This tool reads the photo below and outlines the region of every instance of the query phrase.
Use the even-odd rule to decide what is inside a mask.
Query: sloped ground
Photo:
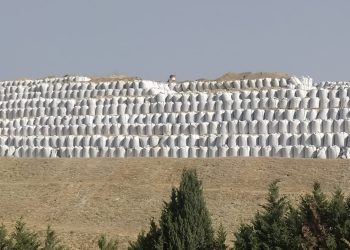
[[[56,159],[2,158],[0,162],[0,220],[9,228],[22,215],[26,223],[32,228],[44,232],[47,224],[51,224],[63,240],[74,249],[95,249],[97,238],[102,233],[119,238],[122,249],[126,248],[128,240],[134,240],[141,229],[147,230],[150,217],[159,218],[163,200],[168,200],[172,186],[177,185],[183,168],[196,168],[203,183],[205,197],[216,228],[221,222],[228,232],[228,241],[233,241],[233,232],[241,222],[248,221],[264,201],[268,183],[277,178],[281,180],[281,192],[296,200],[301,194],[311,190],[313,181],[320,181],[324,189],[332,191],[339,185],[345,192],[350,193],[350,160],[291,159],[273,158],[232,158],[198,159],[143,158],[133,159],[104,158],[94,159]]]
[[[266,78],[284,78],[288,79],[290,76],[290,75],[286,73],[276,72],[242,72],[238,73],[234,72],[228,72],[224,74],[216,79],[218,81],[230,81],[246,79],[248,80]]]

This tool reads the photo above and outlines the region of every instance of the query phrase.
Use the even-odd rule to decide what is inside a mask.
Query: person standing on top
[[[176,80],[176,75],[172,74],[169,76],[168,82],[167,80],[168,83],[173,82],[177,81]]]

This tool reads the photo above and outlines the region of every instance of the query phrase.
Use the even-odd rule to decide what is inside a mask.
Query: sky
[[[166,80],[170,74],[176,74],[178,80],[186,80],[202,78],[213,79],[227,72],[266,71],[285,72],[299,76],[312,76],[316,81],[333,80],[350,80],[350,0],[323,1],[317,0],[295,0],[291,1],[271,0],[238,0],[179,0],[175,1],[161,0],[94,0],[30,0],[2,0],[0,4],[0,80],[11,80],[23,78],[37,78],[53,75],[99,75],[124,74],[154,80]]]

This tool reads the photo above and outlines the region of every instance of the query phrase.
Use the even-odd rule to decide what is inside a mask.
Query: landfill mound
[[[260,76],[256,74],[243,73],[237,77],[245,75],[248,79],[215,81],[160,82],[138,79],[127,80],[113,79],[96,79],[80,76],[55,77],[36,80],[0,81],[0,156],[15,157],[165,157],[188,158],[227,157],[239,156],[254,157],[334,158],[350,158],[350,138],[349,101],[350,91],[348,82],[325,82],[314,84],[311,78],[294,76],[285,78],[283,74],[277,75],[270,74],[275,78],[249,79]]]

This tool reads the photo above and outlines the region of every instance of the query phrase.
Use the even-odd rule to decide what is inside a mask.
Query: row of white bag
[[[231,89],[264,88],[297,87],[296,85],[304,85],[299,79],[293,77],[289,79],[264,78],[249,80],[246,79],[233,81],[195,81],[169,84],[171,88],[177,89],[177,91],[195,91],[225,89]],[[121,89],[130,87],[137,88],[143,88],[148,86],[152,83],[154,85],[163,85],[166,83],[145,80],[125,81],[117,81],[97,83],[91,82],[89,78],[83,77],[71,77],[67,78],[48,78],[41,80],[10,81],[0,82],[0,86],[6,87],[13,86],[34,86],[40,84],[50,84],[55,83],[57,90],[64,89],[71,89],[67,86],[67,82],[71,85],[75,85],[79,86],[81,85],[80,81],[88,85],[98,85],[100,89]]]
[[[0,149],[0,157],[79,157],[89,158],[98,157],[165,157],[188,158],[226,157],[234,157],[238,156],[245,157],[268,157],[321,158],[325,159],[346,158],[350,158],[350,152],[349,148],[340,148],[336,146],[317,148],[313,146],[298,146],[276,147],[197,147],[177,147],[173,148],[165,147],[143,148],[132,148],[134,149],[120,147],[116,148],[79,147],[60,148],[56,149],[52,148],[34,147],[18,147],[20,148],[1,146]]]
[[[256,110],[261,109],[270,110],[282,109],[277,105],[269,105],[274,102],[264,103],[268,105],[259,106],[249,105],[252,103],[233,103],[231,106],[225,105],[221,102],[210,102],[192,105],[189,103],[184,103],[178,102],[176,103],[160,103],[128,104],[112,105],[91,107],[89,106],[59,107],[24,108],[16,109],[0,109],[0,119],[14,119],[28,117],[57,116],[78,116],[95,115],[99,116],[108,115],[138,115],[170,113],[206,112],[211,112],[220,113],[227,110],[248,109]],[[345,106],[336,105],[333,107],[321,107],[316,105],[315,107],[325,110],[324,114],[329,110],[346,109],[350,104],[348,101],[349,105]],[[304,112],[309,112],[305,108],[301,107],[299,108],[294,108],[294,110],[301,110]],[[318,113],[318,110],[314,111]]]
[[[288,133],[296,134],[305,133],[334,133],[343,132],[350,133],[350,119],[344,120],[318,120],[305,121],[293,120],[294,121],[282,120],[276,120],[270,121],[266,120],[258,121],[205,122],[195,123],[177,123],[173,124],[169,123],[161,124],[100,124],[60,125],[30,125],[18,126],[0,127],[0,135],[11,135],[28,136],[41,135],[45,136],[56,135],[89,135],[93,134],[102,135],[138,135],[151,136],[149,135],[194,134],[204,135],[211,134],[257,134]]]
[[[0,127],[13,127],[17,128],[21,126],[46,125],[76,125],[121,124],[163,124],[167,123],[174,124],[199,123],[203,122],[242,121],[259,121],[268,120],[266,121],[283,120],[292,121],[297,120],[302,121],[325,120],[346,120],[350,118],[350,109],[346,108],[338,109],[337,109],[305,110],[301,109],[295,110],[275,109],[277,110],[247,109],[224,110],[213,112],[194,112],[143,114],[136,114],[130,115],[126,114],[120,115],[90,115],[74,116],[70,115],[66,116],[50,116],[50,115],[31,117],[27,117],[12,119],[4,119],[0,120]]]
[[[338,146],[339,147],[350,147],[350,138],[349,133],[339,132],[341,133],[325,133],[303,134],[292,134],[288,133],[282,134],[243,135],[206,135],[208,136],[192,135],[148,136],[103,136],[99,135],[85,136],[24,136],[0,136],[0,146],[13,146],[18,147],[22,146],[39,147],[75,147],[79,146],[86,147],[115,147],[136,148],[155,147],[159,146],[164,147],[200,147],[215,146],[219,147],[226,146],[230,147],[241,146],[247,146],[252,147],[259,146],[263,147],[268,146],[285,146],[310,145],[318,147]]]
[[[264,78],[266,79],[248,80],[224,81],[223,82],[211,81],[196,81],[176,83],[170,85],[170,87],[179,92],[182,91],[202,91],[209,90],[232,89],[249,89],[275,88],[286,87],[289,85],[287,79],[278,79]]]
[[[117,81],[96,83],[92,82],[81,82],[71,81],[67,83],[63,81],[56,81],[56,84],[52,84],[52,81],[43,82],[39,81],[28,81],[0,82],[0,87],[7,87],[15,91],[16,86],[17,87],[27,86],[35,91],[71,90],[98,89],[106,90],[111,89],[125,89],[132,88],[136,89],[140,88],[142,89],[146,88],[163,86],[165,85],[177,91],[189,91],[187,90],[196,91],[226,89],[230,89],[265,88],[273,88],[288,87],[288,79],[278,79],[264,78],[266,79],[248,80],[241,80],[220,82],[212,81],[207,81],[203,82],[199,81],[195,81],[169,84],[161,82],[143,80],[129,81]]]
[[[131,96],[154,95],[153,101],[159,102],[174,101],[205,101],[213,99],[214,100],[232,100],[262,98],[276,98],[281,99],[285,98],[290,99],[296,97],[304,98],[306,97],[313,98],[317,97],[323,100],[350,97],[350,88],[327,89],[321,88],[315,88],[310,90],[290,89],[248,90],[220,93],[187,93],[176,94],[167,89],[166,83],[159,86],[151,88],[140,89],[131,87],[126,89],[84,89],[80,90],[76,89],[70,90],[60,90],[44,91],[36,88],[32,90],[28,89],[21,89],[21,91],[14,89],[15,87],[0,89],[0,100],[14,100],[13,98],[8,99],[10,94],[12,98],[15,93],[17,98],[27,99],[40,98],[38,97],[47,98],[86,98],[110,96],[125,96],[129,95]],[[160,94],[154,90],[163,90],[164,93]]]
[[[326,82],[322,82],[318,84],[317,83],[317,87],[330,88],[339,88],[350,87],[350,82],[342,81],[335,82],[325,81]]]
[[[38,79],[34,80],[30,79],[23,80],[7,81],[0,81],[0,86],[28,86],[40,84],[45,83],[53,83],[72,82],[87,82],[91,80],[89,77],[81,76],[66,76],[64,77],[47,77],[43,79]]]
[[[149,101],[152,102],[167,102],[171,101],[175,102],[180,101],[182,102],[189,101],[232,100],[246,99],[265,98],[276,98],[281,99],[285,98],[290,99],[295,97],[306,98],[304,97],[313,98],[319,98],[323,100],[329,99],[330,100],[336,98],[345,98],[350,96],[350,88],[329,89],[317,88],[309,90],[291,89],[280,89],[258,90],[248,90],[228,92],[210,93],[177,93],[167,92],[155,94]],[[33,94],[43,98],[52,98],[51,95],[61,99],[66,98],[85,98],[91,96],[108,96],[113,95],[115,99],[121,93],[117,91],[113,94],[113,89],[106,90],[96,89],[89,89],[85,90],[59,90],[42,93],[41,91],[23,92],[22,98],[26,95],[30,95]],[[134,95],[141,95],[146,93],[141,92],[136,89],[130,88],[130,92],[126,92],[125,95],[129,94]],[[6,89],[0,90],[0,95],[6,95],[13,94],[11,90]],[[160,88],[148,88],[147,90],[162,89]],[[84,91],[90,91],[86,95]],[[129,101],[126,103],[134,102],[133,100]],[[30,99],[34,99],[32,95]],[[123,99],[127,97],[119,97]],[[131,99],[134,97],[128,97]]]
[[[74,111],[79,113],[80,109],[88,108],[93,113],[109,113],[118,112],[118,114],[148,113],[177,112],[202,111],[213,111],[237,109],[312,109],[345,108],[350,107],[350,98],[336,98],[331,100],[323,100],[316,98],[301,98],[284,99],[268,98],[258,99],[260,98],[239,100],[235,101],[231,100],[204,101],[162,102],[142,102],[141,98],[135,100],[141,100],[136,103],[120,103],[104,104],[102,100],[90,99],[78,102],[74,100],[58,100],[50,102],[42,100],[32,100],[27,102],[24,100],[17,103],[4,102],[0,103],[0,109],[5,110],[23,110],[20,112],[25,112],[25,109],[54,109],[65,108],[69,112]]]
[[[43,96],[47,93],[58,92],[64,92],[72,94],[76,91],[80,92],[87,91],[101,91],[98,93],[106,93],[114,90],[119,91],[141,90],[158,89],[169,92],[174,92],[169,88],[169,84],[151,81],[136,81],[132,82],[119,81],[117,82],[104,82],[100,83],[88,82],[74,82],[51,84],[53,83],[41,83],[33,85],[19,86],[0,86],[0,92],[6,94],[32,92],[40,92]]]
[[[44,98],[71,98],[75,99],[90,98],[98,98],[108,96],[143,96],[154,95],[160,92],[156,89],[127,89],[129,90],[123,89],[125,90],[90,90],[82,91],[76,90],[71,92],[69,95],[65,92],[55,91],[57,92],[47,92],[45,95],[40,92],[19,93],[3,94],[0,93],[0,101],[5,101],[23,98],[23,99]]]

